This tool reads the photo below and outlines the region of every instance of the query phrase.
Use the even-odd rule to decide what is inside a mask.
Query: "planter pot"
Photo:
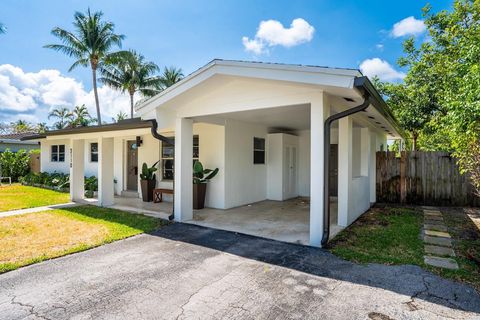
[[[141,184],[142,198],[144,202],[149,202],[153,201],[153,191],[155,187],[156,183],[156,180],[141,180]]]
[[[193,209],[203,209],[204,207],[206,191],[207,184],[205,183],[201,183],[197,184],[193,184]]]

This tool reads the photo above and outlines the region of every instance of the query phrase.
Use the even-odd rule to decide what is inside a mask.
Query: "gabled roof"
[[[238,68],[242,68],[244,70],[254,70],[289,71],[293,71],[314,74],[321,74],[328,75],[352,77],[352,78],[362,76],[362,74],[358,69],[346,68],[335,68],[331,67],[307,65],[275,63],[248,61],[215,59],[198,69],[180,81],[169,87],[153,97],[144,101],[134,108],[135,110],[141,114],[150,106],[168,97],[173,92],[184,86],[188,86],[189,83],[193,83],[199,76],[214,68],[220,68],[224,67],[223,72],[228,69],[234,74],[242,76],[243,75]]]

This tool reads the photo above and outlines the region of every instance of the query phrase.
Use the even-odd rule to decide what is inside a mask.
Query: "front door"
[[[296,189],[297,181],[297,146],[288,146],[288,144],[285,148],[284,171],[284,179],[285,177],[284,186],[284,199],[292,198],[297,196],[297,187]]]
[[[331,144],[330,147],[329,168],[329,192],[330,196],[334,196],[334,197],[338,196],[338,144]]]
[[[136,191],[138,190],[138,151],[136,147],[136,141],[132,140],[133,141],[127,141],[127,190]]]

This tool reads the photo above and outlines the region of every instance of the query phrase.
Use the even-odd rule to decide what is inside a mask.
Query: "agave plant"
[[[196,184],[206,183],[211,179],[216,176],[219,170],[218,168],[213,169],[205,169],[200,161],[196,161],[194,164],[193,171],[193,183]]]
[[[143,163],[142,167],[142,171],[140,175],[141,180],[156,180],[156,176],[154,172],[158,170],[157,169],[156,165],[157,165],[159,161],[158,161],[151,166],[153,167],[147,167],[149,166],[145,163]]]

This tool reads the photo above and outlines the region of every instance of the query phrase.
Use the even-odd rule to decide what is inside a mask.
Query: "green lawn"
[[[373,208],[362,216],[358,220],[335,237],[329,244],[329,250],[334,254],[348,260],[359,263],[378,263],[390,265],[409,264],[417,265],[441,276],[470,284],[480,290],[480,277],[478,265],[466,258],[468,249],[475,248],[480,252],[480,233],[478,228],[472,227],[472,223],[467,221],[464,214],[459,214],[452,218],[452,213],[442,210],[448,227],[454,242],[454,249],[457,256],[456,259],[459,264],[460,269],[454,271],[425,265],[423,260],[424,252],[424,245],[419,235],[423,224],[423,215],[421,211],[404,208]],[[468,232],[464,232],[468,226]]]
[[[134,214],[112,209],[88,206],[75,207],[0,218],[0,273],[16,269],[23,266],[49,259],[81,251],[135,235],[154,230],[168,223],[162,220],[138,214]]]
[[[24,186],[17,184],[10,186],[4,186],[0,187],[0,212],[5,211],[29,208],[64,203],[70,202],[69,194],[46,189],[28,186]]]

